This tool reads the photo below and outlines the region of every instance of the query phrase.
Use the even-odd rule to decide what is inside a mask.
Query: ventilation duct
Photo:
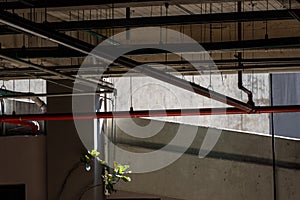
[[[25,98],[29,98],[27,97],[33,94],[31,93],[26,93],[11,91],[6,89],[0,88],[0,96],[6,96],[15,95],[16,97],[16,98],[20,99]],[[46,113],[47,111],[47,107],[46,103],[39,98],[40,97],[32,96],[34,97],[29,97],[41,110],[42,113]]]

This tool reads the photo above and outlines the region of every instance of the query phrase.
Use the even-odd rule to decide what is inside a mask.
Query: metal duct
[[[45,102],[40,99],[41,98],[34,96],[30,96],[34,93],[25,93],[12,91],[0,88],[0,96],[6,96],[15,95],[15,97],[20,99],[23,98],[29,97],[41,110],[42,113],[46,113],[47,111],[47,106]]]

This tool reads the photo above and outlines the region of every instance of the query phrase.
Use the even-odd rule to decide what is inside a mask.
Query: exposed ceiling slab
[[[121,28],[144,27],[158,26],[177,25],[204,24],[218,23],[239,22],[259,21],[274,20],[287,20],[294,19],[294,15],[299,16],[300,14],[300,9],[290,10],[291,11],[285,10],[259,11],[238,13],[239,12],[233,13],[203,14],[187,15],[173,16],[151,17],[144,17],[125,19],[127,18],[121,19],[89,20],[85,21],[53,22],[47,23],[47,26],[58,31],[74,31],[79,30],[102,29]],[[8,34],[21,33],[6,26],[0,26],[0,34]]]
[[[218,67],[225,73],[233,73],[238,70],[234,56],[238,50],[248,55],[243,60],[246,71],[259,72],[295,71],[299,70],[300,61],[297,54],[299,47],[299,36],[300,25],[297,20],[300,13],[297,1],[291,1],[291,10],[280,1],[275,0],[263,1],[243,1],[241,14],[237,12],[237,1],[231,0],[227,1],[207,0],[200,1],[192,0],[183,1],[179,0],[161,1],[97,1],[93,0],[65,1],[56,1],[30,0],[20,1],[10,0],[1,2],[0,8],[16,10],[7,12],[2,11],[2,19],[6,17],[14,23],[26,28],[25,32],[17,27],[4,25],[0,26],[1,54],[14,58],[28,60],[38,65],[42,64],[50,69],[54,69],[69,75],[76,75],[78,68],[86,55],[100,42],[121,31],[136,27],[159,26],[170,28],[188,35],[200,43],[205,49],[210,52]],[[181,59],[167,55],[168,59],[164,59],[166,52],[159,50],[161,46],[157,45],[156,49],[150,49],[143,45],[137,45],[133,47],[139,50],[126,54],[137,64],[143,64],[162,63],[172,67],[182,74],[194,74],[193,69]],[[4,73],[0,73],[1,79],[26,78],[40,77],[57,79],[61,77],[7,61],[2,61],[0,66]],[[180,54],[195,54],[200,53],[187,44],[166,44],[178,48]],[[119,76],[129,70],[117,64],[111,66],[110,72],[104,72],[104,76]],[[237,41],[237,22],[242,22],[243,32],[242,41]],[[125,47],[112,47],[108,44],[107,48],[127,48]],[[17,17],[9,12],[17,13]],[[30,76],[23,73],[28,72]]]

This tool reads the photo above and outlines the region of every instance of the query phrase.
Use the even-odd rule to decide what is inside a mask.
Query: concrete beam
[[[207,51],[233,50],[265,49],[279,48],[296,47],[300,47],[300,37],[285,37],[281,38],[272,38],[268,39],[248,40],[240,41],[219,42],[215,42],[201,43],[202,47]],[[66,48],[58,47],[41,47],[39,48],[17,48],[1,49],[0,53],[9,56],[16,56],[20,58],[50,58],[57,57],[55,58],[76,57],[85,57],[86,54],[73,50],[66,51]],[[131,51],[126,55],[138,55],[155,54],[168,53],[162,49],[180,49],[180,53],[187,53],[198,52],[198,49],[195,49],[195,45],[185,44],[176,44],[156,45],[158,47],[149,49],[146,45],[138,45],[130,46],[130,48],[137,49],[136,51]],[[111,48],[112,53],[116,48],[123,49],[125,53],[127,48],[129,48],[125,45],[120,45],[120,47],[112,46],[105,46],[106,49]],[[92,46],[89,47],[92,49]],[[152,47],[155,45],[151,45]]]
[[[132,0],[104,0],[100,1],[96,0],[78,0],[74,1],[70,0],[66,0],[62,1],[58,0],[44,1],[45,0],[30,1],[26,1],[21,1],[9,2],[1,3],[0,9],[17,9],[40,8],[44,8],[46,7],[51,9],[52,8],[64,8],[64,10],[67,6],[69,10],[70,7],[88,7],[93,8],[98,7],[105,6],[109,5],[110,7],[113,3],[116,7],[127,7],[129,6],[131,7],[146,6],[163,5],[167,2],[162,0],[156,0],[152,1],[146,0],[138,0],[140,1]],[[177,4],[182,4],[203,3],[207,3],[220,2],[220,0],[185,0],[166,0],[170,5]],[[224,0],[221,2],[234,2],[238,0],[236,0]]]
[[[187,15],[167,16],[159,17],[148,17],[128,18],[97,20],[73,21],[53,22],[47,23],[47,26],[58,31],[72,31],[79,30],[102,29],[121,28],[144,27],[175,25],[205,24],[216,23],[241,22],[257,21],[276,20],[287,20],[294,19],[294,15],[299,16],[300,14],[300,9],[293,10],[280,10],[262,11],[244,12],[240,13],[236,12],[230,13],[203,14]],[[0,34],[4,35],[9,34],[22,33],[15,30],[10,29],[6,26],[0,26]]]

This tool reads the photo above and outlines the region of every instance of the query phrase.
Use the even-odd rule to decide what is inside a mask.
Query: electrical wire
[[[130,111],[133,111],[133,98],[132,95],[133,97],[132,92],[133,92],[132,89],[132,76],[130,76]]]
[[[265,39],[268,39],[269,38],[268,33],[268,20],[266,20],[265,23]],[[269,9],[269,2],[270,1],[266,0],[267,8],[267,12]]]
[[[168,44],[168,26],[166,25],[165,40],[165,44]],[[168,16],[168,12],[169,4],[167,3],[165,3],[165,14],[167,18]],[[168,54],[166,51],[165,56],[165,60],[167,63],[168,59]],[[167,70],[167,64],[166,66],[166,72]]]

